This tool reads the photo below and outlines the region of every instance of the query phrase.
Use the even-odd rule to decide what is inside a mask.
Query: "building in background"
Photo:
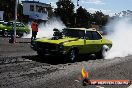
[[[0,21],[3,21],[3,17],[4,11],[0,11]]]
[[[51,5],[49,4],[43,3],[38,1],[34,1],[34,0],[33,1],[25,0],[26,1],[22,1],[23,7],[23,14],[27,16],[29,16],[29,18],[33,19],[44,20],[44,21],[48,20],[49,16],[50,18],[53,13],[51,12],[53,12],[52,9]]]

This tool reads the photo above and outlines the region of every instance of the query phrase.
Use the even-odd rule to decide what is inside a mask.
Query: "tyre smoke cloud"
[[[106,28],[106,29],[108,33],[108,35],[106,37],[111,40],[112,40],[113,45],[111,49],[107,54],[106,59],[109,59],[117,57],[124,57],[130,55],[132,55],[132,40],[131,42],[132,38],[132,17],[121,17],[123,18],[118,18],[113,20],[109,22]]]
[[[52,37],[54,32],[53,31],[54,28],[56,28],[60,30],[63,30],[61,29],[65,28],[65,26],[61,20],[58,18],[54,17],[50,19],[45,23],[46,24],[42,23],[40,24],[38,28],[37,38],[48,37],[50,37],[48,38]],[[31,38],[32,34],[32,33],[29,34],[24,36],[22,37],[24,38]],[[31,30],[31,23],[29,26],[30,30]],[[33,31],[29,31],[31,32]]]

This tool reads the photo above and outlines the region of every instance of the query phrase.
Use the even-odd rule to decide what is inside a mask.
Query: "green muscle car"
[[[97,31],[93,28],[88,29],[84,28],[66,28],[62,30],[62,36],[60,37],[54,36],[51,38],[42,38],[35,40],[32,41],[31,46],[36,52],[37,50],[38,55],[43,56],[48,54],[51,55],[66,55],[66,58],[67,56],[69,60],[73,61],[77,60],[79,54],[94,54],[99,58],[104,58],[104,52],[108,51],[112,46],[112,42],[109,40],[105,38]]]
[[[14,26],[14,22],[4,22],[0,24],[0,35],[4,36],[2,37],[7,37],[9,35],[13,34]],[[30,32],[30,31],[29,27],[24,25],[24,24],[20,22],[16,22],[16,35],[19,35],[17,36],[22,37],[24,33],[27,34],[31,33]]]

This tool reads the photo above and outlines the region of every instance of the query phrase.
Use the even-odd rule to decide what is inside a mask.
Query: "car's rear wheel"
[[[110,48],[106,45],[104,45],[101,50],[97,53],[96,52],[96,57],[99,59],[104,59],[106,56],[109,49]]]
[[[3,31],[3,35],[1,36],[5,37],[8,37],[8,32],[7,31]]]
[[[19,34],[18,33],[18,37],[20,37],[20,38],[26,35],[28,33],[24,32]]]
[[[69,55],[69,59],[71,62],[75,62],[77,60],[78,56],[78,50],[76,49],[71,49],[68,55]]]

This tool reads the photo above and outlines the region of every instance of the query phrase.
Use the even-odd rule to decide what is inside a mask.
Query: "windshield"
[[[16,27],[23,27],[26,26],[22,23],[17,23],[16,21]],[[6,22],[8,23],[4,23],[4,25],[9,26],[13,26],[13,22]],[[14,24],[15,24],[15,23],[14,22]]]
[[[62,34],[63,32],[63,35],[67,37],[71,37],[84,38],[85,32],[84,30],[71,29],[63,29]]]
[[[19,27],[24,27],[24,24],[22,23],[16,23],[16,26]]]

